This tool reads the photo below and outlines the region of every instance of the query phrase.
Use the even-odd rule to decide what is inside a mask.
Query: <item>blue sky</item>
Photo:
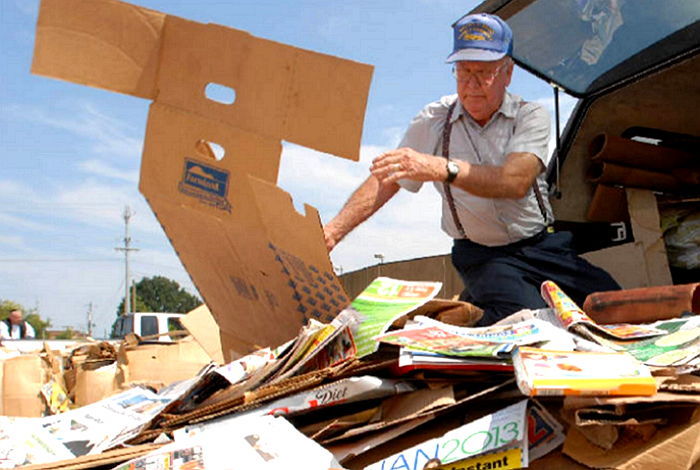
[[[137,187],[148,101],[29,74],[39,0],[0,0],[0,162],[0,225],[0,298],[16,301],[50,319],[55,327],[85,328],[88,305],[92,302],[97,336],[105,333],[111,324],[124,290],[123,256],[114,249],[122,243],[124,228],[122,214],[126,205],[134,212],[130,227],[134,246],[140,250],[132,255],[132,276],[136,282],[145,276],[162,275],[177,281],[192,293],[197,292]],[[324,222],[335,215],[354,188],[366,177],[371,158],[397,144],[410,119],[427,103],[454,91],[454,81],[444,60],[451,48],[451,23],[477,5],[479,1],[433,0],[274,1],[268,0],[135,0],[138,5],[201,22],[220,24],[248,31],[257,36],[370,64],[375,67],[366,114],[360,162],[351,162],[285,142],[279,184],[292,195],[298,208],[307,203],[318,209]],[[376,263],[374,254],[383,253],[386,262],[449,252],[450,241],[439,229],[439,199],[428,185],[418,195],[400,194],[375,216],[345,239],[330,256],[337,269],[346,272]],[[510,90],[528,99],[540,101],[552,110],[552,91],[548,85],[521,70],[516,70]],[[562,100],[565,111],[571,110],[572,100]]]

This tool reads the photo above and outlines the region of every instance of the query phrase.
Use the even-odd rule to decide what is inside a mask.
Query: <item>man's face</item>
[[[21,323],[22,319],[22,312],[17,310],[10,312],[9,318],[11,323],[13,324],[17,324]]]
[[[490,62],[480,61],[460,61],[455,64],[455,74],[457,82],[457,92],[461,103],[464,108],[480,125],[484,125],[499,108],[503,99],[506,87],[510,84],[513,67],[512,61],[508,57],[495,61]]]

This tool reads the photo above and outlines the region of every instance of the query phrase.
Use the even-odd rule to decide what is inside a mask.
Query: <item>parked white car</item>
[[[168,342],[172,341],[178,336],[168,333],[187,329],[181,324],[181,319],[185,314],[180,313],[158,312],[133,312],[119,317],[116,322],[112,334],[112,338],[122,338],[129,333],[134,333],[141,337],[160,335],[153,341]]]

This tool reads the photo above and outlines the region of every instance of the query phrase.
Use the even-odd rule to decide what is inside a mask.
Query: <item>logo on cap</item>
[[[484,41],[488,41],[493,40],[495,33],[493,29],[486,25],[477,23],[469,23],[461,26],[459,29],[459,40]]]

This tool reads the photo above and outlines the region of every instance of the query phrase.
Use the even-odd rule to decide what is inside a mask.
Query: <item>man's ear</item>
[[[514,62],[509,56],[507,59],[507,64],[505,68],[506,78],[506,86],[509,86],[511,82],[514,68]]]

